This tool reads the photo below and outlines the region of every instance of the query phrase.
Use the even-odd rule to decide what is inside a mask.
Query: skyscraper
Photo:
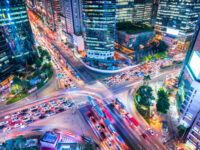
[[[153,7],[153,1],[151,0],[135,0],[134,3],[133,19],[133,22],[141,22],[148,25],[151,25],[152,23],[153,9],[152,11]]]
[[[117,5],[116,8],[116,12],[117,20],[116,20],[117,22],[130,21],[132,22],[133,14],[133,12],[134,0],[116,0]]]
[[[3,0],[5,1],[0,1],[0,27],[4,28],[3,29],[2,32],[8,43],[11,49],[12,53],[12,57],[16,62],[21,64],[24,65],[27,63],[31,63],[35,54],[35,51],[33,35],[31,29],[28,18],[24,0]]]
[[[0,83],[10,76],[11,74],[12,76],[12,74],[16,68],[13,68],[17,65],[14,66],[14,62],[12,58],[12,53],[10,47],[7,42],[2,33],[2,28],[0,28]]]
[[[67,17],[66,18],[66,22],[67,32],[73,34],[78,34],[82,32],[83,28],[82,15],[81,0],[62,0],[62,12],[63,16]]]
[[[184,66],[182,71],[180,75],[180,81],[177,94],[178,101],[180,113],[180,123],[187,127],[190,127],[195,119],[197,115],[197,114],[200,110],[200,98],[199,100],[200,94],[200,67],[199,69],[200,63],[200,18],[199,20],[196,27],[194,35],[187,53]]]
[[[87,55],[87,57],[95,59],[108,59],[113,57],[114,53],[115,34],[116,28],[116,0],[83,0],[82,4],[83,10],[83,21],[85,29],[86,36],[85,37],[85,47]]]
[[[160,0],[157,17],[156,27],[155,30],[162,34],[171,34],[177,36],[178,40],[178,44],[183,45],[182,49],[186,49],[188,45],[184,46],[185,42],[186,42],[190,41],[193,34],[196,22],[197,22],[198,16],[200,12],[200,1],[198,0],[189,0],[185,1],[179,0],[174,1],[170,0]]]

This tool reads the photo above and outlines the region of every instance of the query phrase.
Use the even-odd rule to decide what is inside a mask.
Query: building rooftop
[[[59,136],[59,134],[54,132],[46,132],[43,137],[41,141],[54,144],[57,140]]]
[[[138,22],[139,23],[132,24],[131,22],[127,21],[128,22],[123,22],[117,23],[117,30],[119,31],[123,31],[129,34],[133,34],[142,32],[153,31],[153,28],[146,25]]]

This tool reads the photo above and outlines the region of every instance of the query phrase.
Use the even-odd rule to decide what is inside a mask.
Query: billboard
[[[166,34],[167,32],[167,34],[177,36],[179,34],[179,30],[174,29],[170,28],[167,28]]]
[[[200,64],[200,54],[196,51],[194,51],[191,56],[189,63],[190,70],[191,70],[194,76],[197,80],[200,80],[200,66],[199,68]]]

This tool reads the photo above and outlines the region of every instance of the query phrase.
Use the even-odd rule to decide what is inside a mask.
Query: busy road
[[[31,99],[24,103],[20,103],[15,106],[15,108],[10,107],[6,112],[3,108],[1,111],[0,128],[1,132],[5,132],[19,128],[26,128],[31,124],[40,120],[52,117],[73,107],[80,110],[80,111],[101,143],[103,149],[115,149],[119,150],[125,148],[136,149],[141,150],[145,149],[150,150],[166,149],[162,142],[158,140],[157,134],[141,121],[132,117],[135,116],[135,112],[130,112],[122,102],[116,99],[116,94],[126,91],[133,87],[137,90],[145,75],[150,75],[152,80],[153,81],[165,79],[166,75],[172,74],[180,70],[180,65],[160,71],[161,67],[166,65],[170,65],[175,61],[181,61],[180,57],[172,58],[174,59],[162,60],[162,59],[153,61],[139,65],[128,71],[107,78],[101,81],[97,81],[87,70],[82,64],[79,59],[75,57],[70,49],[57,39],[55,39],[55,35],[38,20],[29,9],[29,16],[34,35],[37,43],[45,49],[51,54],[51,60],[57,75],[58,85],[59,89],[55,93],[51,93],[47,98],[34,100]],[[94,105],[90,100],[81,98],[82,96],[87,97],[89,95],[95,99],[97,105]],[[42,28],[42,32],[38,31],[38,27]]]

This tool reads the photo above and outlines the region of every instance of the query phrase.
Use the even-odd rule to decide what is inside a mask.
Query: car
[[[39,119],[43,119],[47,117],[43,115],[42,114],[39,118]]]
[[[105,126],[102,124],[99,125],[104,129],[105,129]]]
[[[101,129],[98,123],[97,122],[96,127],[99,131]]]
[[[145,139],[147,138],[147,135],[144,133],[143,132],[141,136]]]
[[[20,112],[16,112],[12,114],[12,117],[16,117],[19,113]]]
[[[30,109],[31,111],[38,108],[38,106],[32,106]]]
[[[2,121],[4,122],[0,122],[0,126],[3,125],[9,124],[8,123],[8,121]]]
[[[40,106],[43,107],[47,104],[44,103],[41,103]]]
[[[93,140],[85,136],[80,136],[83,138],[81,139],[89,143],[93,142]]]
[[[0,131],[1,130],[6,127],[5,125],[1,125],[0,127]]]
[[[33,120],[29,120],[24,123],[29,124],[35,121]]]
[[[51,112],[47,113],[48,118],[50,116],[56,115],[55,114],[55,112]]]
[[[30,109],[24,109],[20,112],[25,113]]]
[[[66,110],[64,108],[60,108],[59,111],[62,112]]]
[[[108,133],[106,133],[109,139],[112,140],[113,140],[112,135],[111,137],[110,133],[106,132]]]
[[[18,123],[13,126],[16,128],[22,126],[20,125],[22,124]]]
[[[19,121],[19,118],[13,118],[12,121],[14,122]]]
[[[18,115],[21,116],[25,116],[27,114],[23,112],[22,112]]]
[[[154,131],[152,129],[148,128],[147,131],[148,134],[150,135],[154,135]]]
[[[26,128],[28,126],[24,125],[21,125],[20,128]]]
[[[111,145],[110,141],[107,141],[108,146],[111,148],[112,148],[112,143]]]
[[[104,133],[105,132],[100,132],[101,137],[104,139],[106,139],[106,137]]]
[[[114,147],[118,150],[121,150],[119,146],[117,145]]]
[[[29,117],[32,115],[29,113],[28,113],[24,116]]]
[[[6,115],[5,117],[4,115],[4,119],[9,119],[10,117],[10,115]]]
[[[70,107],[74,106],[74,103],[71,103],[67,106]]]
[[[34,112],[39,111],[37,109],[33,109],[32,112]]]
[[[25,122],[29,120],[31,118],[26,117],[21,120],[24,122]]]

